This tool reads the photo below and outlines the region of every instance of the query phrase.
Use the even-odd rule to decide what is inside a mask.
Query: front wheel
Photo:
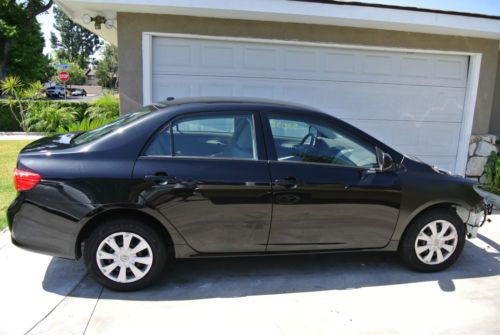
[[[84,257],[89,272],[104,286],[113,290],[128,291],[142,289],[152,284],[161,274],[166,264],[167,258],[167,249],[161,235],[153,229],[139,221],[128,219],[116,219],[105,223],[93,231],[85,242]]]
[[[461,253],[465,243],[465,225],[457,215],[452,210],[436,209],[424,213],[417,217],[410,225],[401,242],[399,249],[399,253],[403,261],[410,267],[418,271],[425,272],[431,272],[443,270],[455,262]]]

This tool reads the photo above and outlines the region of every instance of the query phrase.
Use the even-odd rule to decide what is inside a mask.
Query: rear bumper
[[[79,230],[78,220],[70,217],[62,212],[52,208],[44,207],[25,201],[23,192],[20,192],[18,196],[11,204],[7,210],[7,214],[8,224],[13,244],[24,249],[53,256],[61,257],[71,259],[77,259],[76,247],[76,243]]]

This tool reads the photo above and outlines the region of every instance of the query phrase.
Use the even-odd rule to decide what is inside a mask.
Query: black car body
[[[481,221],[485,206],[483,200],[474,190],[472,181],[440,170],[402,154],[356,128],[331,116],[303,106],[261,100],[235,99],[181,99],[158,103],[126,116],[116,123],[88,133],[75,133],[43,138],[28,145],[19,155],[17,169],[37,173],[41,179],[33,188],[20,192],[8,210],[9,227],[15,244],[39,252],[77,260],[82,254],[82,244],[98,226],[110,218],[125,217],[147,222],[158,230],[177,258],[215,256],[358,250],[398,250],[407,228],[421,214],[437,209],[451,212],[463,222],[463,231],[473,235]],[[308,131],[302,127],[302,120],[310,120]],[[219,130],[228,128],[233,132],[229,137]],[[329,143],[342,142],[342,151]],[[253,133],[251,144],[246,134]]]

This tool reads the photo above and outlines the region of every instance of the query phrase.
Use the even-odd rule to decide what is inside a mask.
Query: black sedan
[[[421,271],[438,271],[451,265],[461,253],[467,236],[475,236],[487,213],[487,206],[473,188],[473,182],[438,169],[398,152],[356,128],[331,116],[304,106],[269,101],[242,99],[171,99],[141,109],[95,130],[43,138],[28,145],[20,152],[15,173],[15,185],[19,194],[8,209],[8,220],[13,242],[19,246],[47,254],[73,259],[84,257],[89,270],[101,284],[116,290],[132,290],[145,287],[157,279],[165,266],[176,258],[287,254],[363,250],[398,251],[403,261],[412,268]]]

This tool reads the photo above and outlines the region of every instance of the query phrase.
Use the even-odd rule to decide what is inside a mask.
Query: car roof
[[[265,106],[285,107],[295,109],[318,111],[315,108],[297,103],[294,103],[277,100],[257,98],[239,97],[212,97],[176,98],[170,97],[165,100],[154,103],[156,107],[161,109],[174,106],[196,104],[243,104]]]

